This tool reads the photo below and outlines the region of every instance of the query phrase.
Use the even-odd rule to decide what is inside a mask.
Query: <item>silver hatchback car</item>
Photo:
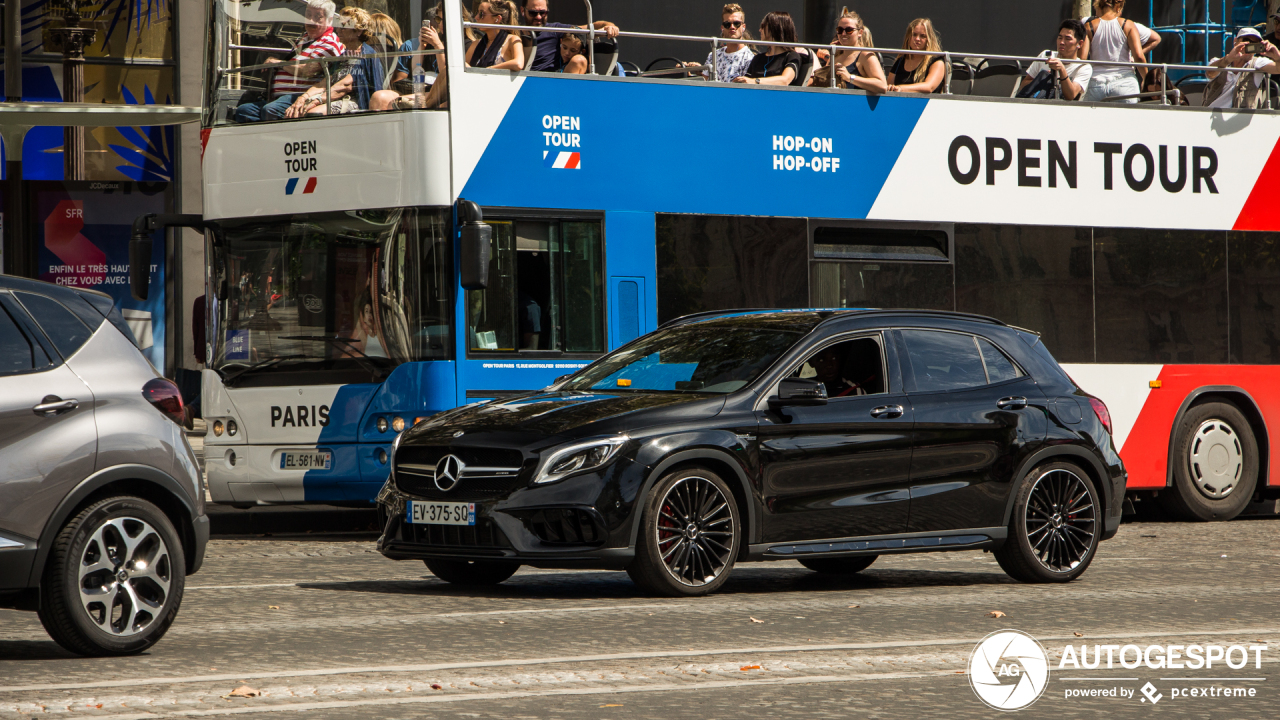
[[[200,568],[209,534],[202,482],[196,459],[182,429],[184,410],[177,386],[161,377],[139,350],[127,325],[106,294],[0,275],[0,607],[37,611],[46,631],[64,648],[82,655],[121,655],[141,652],[158,641],[173,622],[182,600],[185,578]]]

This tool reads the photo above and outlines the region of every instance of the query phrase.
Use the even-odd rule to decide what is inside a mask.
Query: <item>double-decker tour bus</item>
[[[209,486],[214,501],[230,503],[369,502],[386,479],[388,454],[399,430],[430,414],[543,387],[676,316],[721,308],[925,308],[987,315],[1035,332],[1078,383],[1106,404],[1057,397],[1060,418],[1096,412],[1112,429],[1134,497],[1160,496],[1189,518],[1232,518],[1250,501],[1280,495],[1280,474],[1270,467],[1271,437],[1280,438],[1280,213],[1280,116],[1269,110],[1210,110],[1149,100],[1134,105],[1016,99],[970,95],[952,78],[934,95],[713,83],[694,78],[619,77],[601,53],[596,75],[468,68],[460,51],[380,55],[383,93],[344,109],[327,98],[302,98],[302,116],[274,119],[265,103],[282,73],[305,74],[286,48],[324,23],[324,2],[312,2],[305,17],[276,1],[214,2],[203,164],[210,310],[203,401]],[[447,0],[440,7],[413,2],[401,28],[436,22],[445,49],[467,47],[460,2]],[[342,76],[345,61],[320,58],[305,72],[317,87]],[[701,58],[716,40],[691,37],[687,56]],[[468,232],[481,212],[490,238]],[[309,115],[313,100],[332,114]],[[409,73],[390,70],[405,57]]]

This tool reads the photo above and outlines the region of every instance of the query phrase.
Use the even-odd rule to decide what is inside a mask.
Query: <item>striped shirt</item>
[[[301,67],[304,74],[296,75],[285,69],[277,71],[272,89],[272,97],[303,92],[323,80],[323,70],[318,63],[310,63]],[[305,40],[297,46],[297,53],[290,63],[316,58],[341,56],[345,53],[345,47],[332,28],[328,28],[321,37],[313,41]],[[317,70],[313,75],[305,75],[309,68]]]

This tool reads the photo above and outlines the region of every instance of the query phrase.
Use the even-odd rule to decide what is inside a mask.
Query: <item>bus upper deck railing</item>
[[[232,123],[236,106],[245,96],[241,80],[246,74],[312,65],[322,69],[316,72],[316,83],[323,86],[326,108],[331,105],[334,74],[331,69],[335,65],[370,60],[388,63],[376,90],[393,90],[391,79],[400,58],[444,55],[446,50],[427,48],[417,50],[281,61],[215,69],[212,124]],[[615,37],[696,43],[710,48],[711,65],[666,68],[648,73],[629,73],[622,79],[643,82],[658,76],[665,82],[714,82],[720,71],[717,49],[727,45],[743,45],[756,48],[781,47],[828,52],[828,58],[853,47],[834,43],[796,43],[754,40],[742,42],[727,38],[630,31],[618,31]],[[1215,71],[1267,75],[1265,70],[1249,68],[1221,68],[1173,63],[1147,63],[1073,59],[1062,61],[1067,64],[1085,64],[1096,67],[1121,67],[1160,71],[1160,89],[1107,99],[1107,101],[1158,100],[1160,105],[1167,106],[1183,97],[1185,92],[1169,82],[1170,71],[1198,74]],[[968,67],[971,86],[981,63],[1014,63],[1024,73],[1030,64],[1045,61],[1045,57],[947,51],[924,51],[857,46],[858,50],[893,56],[908,54],[942,57],[947,69],[938,94],[953,96],[953,72]],[[563,28],[464,22],[463,27],[471,31],[504,30],[522,33],[575,34],[588,39],[587,46],[593,48],[605,33],[591,26]],[[296,51],[292,49],[233,43],[225,47],[231,51],[286,55]],[[1273,111],[1280,94],[1274,92],[1270,78],[1265,76],[1260,88],[1261,111]],[[424,89],[420,83],[400,84],[397,90],[420,94]],[[828,73],[827,90],[836,90],[836,73]],[[546,74],[529,71],[481,71],[515,74]],[[270,81],[259,81],[263,92],[270,96]],[[1015,78],[1010,77],[1010,99],[1016,94]],[[842,92],[857,94],[875,93],[853,88]],[[595,52],[587,52],[588,59],[594,71]],[[406,103],[397,107],[411,109],[420,105]],[[696,74],[688,78],[672,77],[680,74]],[[709,76],[706,81],[700,76],[704,71]],[[819,59],[814,55],[815,68]]]

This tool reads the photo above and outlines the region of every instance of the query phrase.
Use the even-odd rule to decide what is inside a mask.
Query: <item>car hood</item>
[[[505,435],[508,442],[523,444],[554,436],[587,436],[632,431],[651,426],[714,416],[724,405],[726,397],[695,394],[660,393],[539,392],[499,401],[493,401],[443,414],[406,432],[401,444],[433,444],[452,441],[460,433],[472,436],[487,435],[491,441]]]

